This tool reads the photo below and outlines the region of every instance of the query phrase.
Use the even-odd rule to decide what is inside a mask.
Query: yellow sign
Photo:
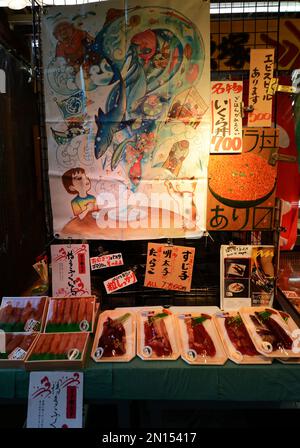
[[[270,127],[272,119],[272,101],[273,95],[268,92],[270,83],[272,82],[274,65],[274,49],[252,49],[250,53],[250,63],[249,86],[249,98],[248,105],[254,110],[248,116],[248,127]]]

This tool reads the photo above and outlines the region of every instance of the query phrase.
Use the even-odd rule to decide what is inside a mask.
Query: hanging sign
[[[119,266],[124,264],[123,262],[122,253],[117,253],[115,254],[109,254],[101,256],[95,257],[90,258],[91,268],[91,270],[96,270],[111,267]]]
[[[83,400],[83,373],[77,372],[30,372],[30,379],[28,397],[27,428],[82,428]]]
[[[273,229],[276,179],[277,174],[276,157],[279,141],[279,130],[272,128],[243,128],[243,153],[234,155],[211,155],[209,160],[208,183],[209,188],[207,202],[207,230],[269,230]]]
[[[137,282],[137,278],[132,270],[128,270],[118,275],[103,282],[106,290],[107,294],[110,294],[118,290],[128,286]]]
[[[220,269],[221,273],[220,277],[221,281],[220,287],[221,293],[221,308],[226,310],[229,309],[236,309],[243,306],[272,306],[274,293],[274,246],[227,245],[229,246],[221,245],[221,264]]]
[[[144,285],[147,287],[160,288],[169,290],[186,291],[190,291],[191,287],[192,276],[194,260],[195,249],[190,247],[167,245],[152,243],[148,243],[146,271]]]
[[[211,103],[212,131],[212,135],[210,153],[238,153],[242,152],[242,103],[243,81],[219,81],[211,83],[212,90]]]
[[[248,114],[248,127],[270,127],[272,120],[272,101],[273,95],[268,93],[270,83],[273,77],[274,61],[274,49],[251,49],[250,54],[249,94],[248,106],[253,108],[253,112]]]
[[[91,295],[91,288],[89,262],[89,248],[88,244],[70,244],[68,245],[52,245],[51,248],[52,270],[52,286],[53,296],[58,297],[85,296]]]

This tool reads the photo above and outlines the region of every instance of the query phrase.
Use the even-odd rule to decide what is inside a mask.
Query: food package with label
[[[89,297],[68,297],[60,298],[54,297],[49,299],[48,313],[46,318],[45,331],[46,333],[69,332],[93,332],[96,309],[96,300],[94,296]]]
[[[292,358],[299,357],[298,345],[299,341],[299,328],[289,314],[272,308],[264,307],[245,307],[240,309],[240,314],[246,326],[250,336],[257,351],[267,357],[286,358]]]
[[[39,333],[0,333],[0,367],[19,367],[24,365],[24,361],[29,350],[34,341]]]
[[[45,319],[47,309],[48,299],[47,297],[3,297],[0,309],[0,329],[6,332],[37,332],[42,331]]]
[[[144,309],[137,313],[137,355],[144,360],[176,360],[180,356],[180,352],[175,318],[171,311],[166,309],[154,308],[156,309]]]
[[[271,364],[273,359],[262,356],[256,349],[254,345],[247,329],[238,311],[231,311],[229,312],[219,312],[214,315],[214,320],[225,348],[228,358],[237,364]]]
[[[80,368],[84,367],[89,336],[89,333],[83,332],[77,333],[40,333],[29,351],[25,361],[25,368],[28,370],[34,370],[68,368]]]
[[[180,338],[180,346],[181,356],[184,361],[192,365],[223,365],[228,359],[218,332],[215,326],[213,318],[210,314],[202,313],[186,313],[181,313],[176,315]]]
[[[119,310],[108,310],[100,314],[91,355],[92,359],[96,362],[127,362],[134,358],[136,354],[136,317],[135,313],[127,310],[117,309]]]

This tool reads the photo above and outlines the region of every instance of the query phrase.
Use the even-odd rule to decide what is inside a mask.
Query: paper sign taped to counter
[[[77,372],[31,372],[28,397],[27,428],[82,428],[83,398],[83,373]]]
[[[148,243],[147,256],[147,262],[144,285],[147,287],[159,288],[169,290],[186,291],[190,291],[191,287],[192,276],[194,260],[195,249],[191,247],[178,246],[158,244],[156,243]]]
[[[273,77],[274,63],[274,49],[251,49],[250,54],[250,64],[249,87],[249,97],[248,106],[253,106],[254,111],[248,114],[248,127],[270,127],[272,119],[272,101],[273,95],[268,93],[269,85]]]
[[[52,270],[52,288],[54,297],[58,297],[87,296],[91,295],[91,287],[89,263],[89,248],[88,244],[70,244],[68,245],[52,245],[51,248]]]

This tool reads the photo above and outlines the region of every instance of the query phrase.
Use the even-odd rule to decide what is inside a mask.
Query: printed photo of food
[[[224,260],[225,264],[225,278],[249,278],[250,266],[250,258],[227,258]]]
[[[224,281],[224,285],[225,297],[249,297],[249,279],[235,279],[231,278],[233,279],[225,279]]]

